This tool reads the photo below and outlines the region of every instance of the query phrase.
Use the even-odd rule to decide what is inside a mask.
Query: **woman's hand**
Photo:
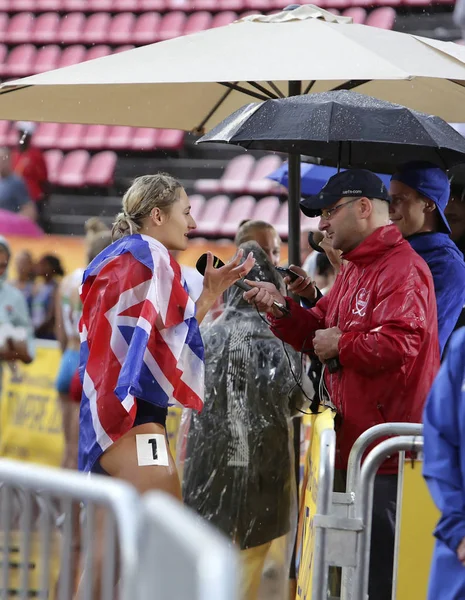
[[[300,276],[292,282],[289,276],[283,279],[288,287],[288,291],[312,302],[316,300],[317,294],[315,284],[307,274],[305,270],[294,265],[290,265],[289,269]]]

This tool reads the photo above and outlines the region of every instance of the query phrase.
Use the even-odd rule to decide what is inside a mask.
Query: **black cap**
[[[344,197],[366,197],[372,199],[378,199],[390,202],[388,190],[380,178],[369,170],[361,169],[350,169],[336,174],[329,179],[318,194],[303,198],[300,203],[300,207],[303,213],[309,217],[313,217],[320,216],[322,209],[330,207]]]

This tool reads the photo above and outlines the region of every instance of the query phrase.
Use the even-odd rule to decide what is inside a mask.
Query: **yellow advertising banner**
[[[35,359],[31,364],[15,363],[14,368],[3,364],[3,375],[0,414],[0,456],[18,460],[53,466],[60,466],[64,447],[61,412],[55,385],[61,354],[57,342],[37,341]]]
[[[298,565],[296,600],[310,600],[312,596],[312,573],[315,536],[313,520],[317,510],[317,500],[319,480],[320,446],[321,433],[325,430],[334,428],[334,416],[332,410],[326,409],[322,413],[312,416],[310,440],[305,467],[301,508],[299,516],[297,557]]]

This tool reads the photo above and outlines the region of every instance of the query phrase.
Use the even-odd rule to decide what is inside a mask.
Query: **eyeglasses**
[[[346,202],[339,204],[338,204],[332,208],[328,209],[322,209],[321,214],[321,218],[322,218],[326,220],[330,220],[339,209],[352,203],[360,199],[361,198],[354,198]]]

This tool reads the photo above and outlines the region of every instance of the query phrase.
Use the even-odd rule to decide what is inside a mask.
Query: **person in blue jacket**
[[[434,532],[436,543],[431,569],[428,596],[428,600],[460,600],[465,598],[465,385],[465,327],[452,336],[448,351],[425,406],[423,418],[424,424],[424,461],[423,472],[433,500],[442,514]]]
[[[391,178],[390,193],[392,200],[390,206],[390,217],[413,248],[427,263],[433,276],[437,305],[439,339],[441,356],[465,304],[465,263],[463,255],[450,238],[451,231],[444,212],[450,196],[450,185],[446,172],[431,163],[420,161],[414,161],[401,166]]]

